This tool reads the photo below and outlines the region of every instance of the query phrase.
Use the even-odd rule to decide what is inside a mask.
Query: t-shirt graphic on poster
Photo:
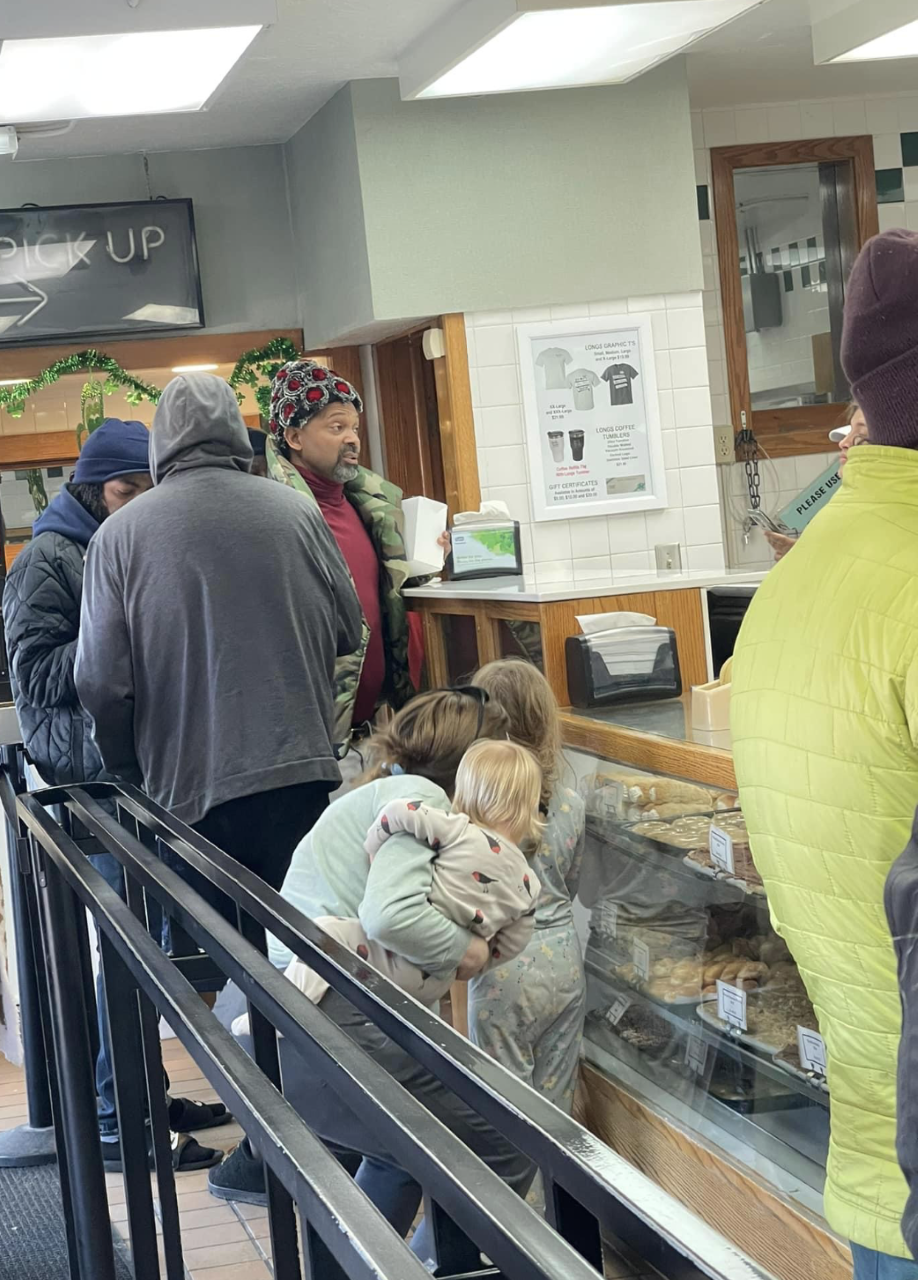
[[[569,352],[563,348],[553,347],[542,351],[536,360],[536,364],[542,368],[544,372],[546,390],[558,390],[567,388],[566,368],[571,362],[573,358]]]
[[[614,364],[607,367],[602,374],[602,379],[609,384],[611,405],[629,405],[633,403],[633,380],[639,376],[638,372],[629,364]]]
[[[600,386],[600,380],[594,371],[582,368],[573,371],[567,378],[567,385],[573,392],[574,409],[581,411],[591,411],[594,407],[594,401],[593,388]]]

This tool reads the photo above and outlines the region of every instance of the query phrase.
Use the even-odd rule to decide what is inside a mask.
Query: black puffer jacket
[[[51,785],[106,778],[100,756],[92,740],[91,722],[79,704],[74,683],[74,665],[80,619],[84,558],[87,545],[99,524],[65,487],[35,523],[32,540],[15,560],[7,578],[2,605],[14,697],[23,741],[44,780]]]

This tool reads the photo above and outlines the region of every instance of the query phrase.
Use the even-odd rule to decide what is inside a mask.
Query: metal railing
[[[324,933],[250,872],[132,788],[90,783],[18,796],[17,813],[29,836],[45,956],[56,1124],[65,1203],[80,1280],[113,1280],[114,1269],[96,1122],[88,986],[80,970],[87,952],[85,906],[98,924],[110,1025],[129,1226],[137,1280],[160,1280],[144,1115],[149,1113],[161,1209],[167,1280],[182,1280],[181,1246],[158,1038],[158,1017],[162,1014],[265,1160],[275,1276],[280,1280],[368,1277],[411,1280],[429,1274],[282,1095],[278,1033],[319,1081],[326,1081],[424,1190],[426,1211],[433,1215],[434,1235],[446,1214],[492,1262],[483,1274],[515,1280],[593,1280],[602,1269],[602,1236],[639,1256],[645,1269],[675,1280],[765,1280],[765,1273],[740,1251],[618,1155]],[[544,1178],[547,1221],[520,1199],[441,1122],[280,973],[266,958],[266,931],[277,937],[365,1016],[535,1163]],[[204,1005],[181,968],[162,952],[145,927],[151,900],[177,922],[248,999],[255,1058],[250,1058]],[[52,811],[56,805],[75,819],[125,868],[126,902],[97,873]],[[156,855],[157,840],[236,901],[239,929],[232,927]],[[99,805],[100,798],[117,801],[118,819]]]

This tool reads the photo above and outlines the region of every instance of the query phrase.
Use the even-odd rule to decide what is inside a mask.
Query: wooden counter
[[[612,761],[618,761],[644,771],[678,777],[730,791],[737,790],[731,751],[690,739],[681,740],[661,734],[648,732],[622,724],[610,713],[600,716],[567,708],[561,715],[563,741],[565,746]],[[691,695],[686,693],[681,700],[686,724],[691,724]]]

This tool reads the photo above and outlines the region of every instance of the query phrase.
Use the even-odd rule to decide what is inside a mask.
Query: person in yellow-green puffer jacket
[[[848,287],[842,354],[846,372],[869,425],[870,443],[850,455],[840,491],[811,524],[796,549],[770,572],[752,602],[738,641],[733,667],[732,722],[736,772],[755,862],[766,884],[773,921],[799,966],[827,1045],[832,1120],[824,1210],[832,1227],[853,1242],[855,1280],[917,1280],[918,1272],[899,1229],[908,1189],[896,1157],[896,1069],[901,1020],[896,961],[882,900],[887,873],[908,840],[918,798],[918,235],[894,230],[869,241],[855,265]]]

